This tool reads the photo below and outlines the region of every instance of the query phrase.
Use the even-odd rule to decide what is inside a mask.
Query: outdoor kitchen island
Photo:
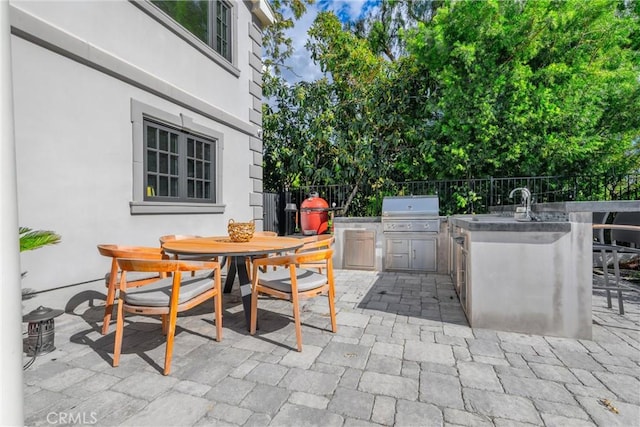
[[[511,213],[456,216],[449,217],[449,234],[451,245],[450,268],[455,287],[471,327],[582,339],[592,339],[592,212],[616,212],[640,209],[640,204],[636,202],[573,202],[533,205],[533,216],[539,221],[517,221]]]

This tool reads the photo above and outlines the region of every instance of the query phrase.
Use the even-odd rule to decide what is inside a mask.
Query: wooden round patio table
[[[165,252],[178,256],[183,255],[196,255],[216,257],[226,256],[230,263],[229,268],[225,282],[224,293],[230,293],[237,273],[239,280],[243,306],[246,322],[248,329],[250,322],[251,292],[251,284],[245,262],[247,257],[266,255],[273,253],[280,253],[295,250],[303,245],[303,241],[297,238],[274,236],[254,236],[249,242],[234,242],[227,236],[219,236],[215,237],[205,237],[176,240],[165,242],[162,246]]]

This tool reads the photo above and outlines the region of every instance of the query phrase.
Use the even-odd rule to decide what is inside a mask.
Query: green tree
[[[438,177],[461,177],[595,173],[615,169],[627,171],[638,166],[637,140],[640,134],[640,95],[638,51],[633,48],[631,36],[637,24],[637,16],[620,14],[617,1],[604,0],[530,1],[523,2],[489,0],[481,2],[448,2],[439,8],[431,24],[420,24],[408,38],[409,50],[426,73],[430,73],[436,81],[438,93],[437,107],[441,116],[428,135],[441,170]]]
[[[353,192],[348,197],[344,211],[348,211],[351,202],[362,185],[370,184],[387,175],[385,171],[391,164],[385,160],[380,141],[376,136],[378,123],[375,102],[377,89],[385,78],[387,65],[380,55],[373,52],[367,40],[343,29],[339,20],[333,13],[323,12],[317,16],[309,32],[307,47],[311,54],[312,59],[318,63],[323,71],[329,73],[332,79],[334,128],[335,135],[332,139],[336,160],[334,171],[338,182],[354,184]]]
[[[270,3],[274,12],[275,18],[275,22],[266,28],[263,35],[263,63],[265,67],[265,73],[269,76],[280,76],[282,68],[289,68],[285,61],[293,54],[292,40],[287,34],[287,30],[292,29],[295,25],[296,20],[300,19],[306,11],[307,5],[313,4],[316,0],[271,0]]]
[[[346,28],[359,37],[367,40],[373,52],[382,56],[393,62],[397,59],[406,55],[404,33],[406,29],[415,27],[418,22],[426,22],[430,21],[438,7],[442,4],[442,0],[423,0],[419,1],[407,0],[381,0],[372,14],[354,23],[346,23]]]
[[[263,135],[265,143],[263,153],[264,165],[264,184],[267,188],[278,189],[290,187],[332,184],[340,170],[337,166],[333,124],[335,120],[333,109],[333,94],[332,85],[325,79],[313,82],[302,82],[291,86],[282,84],[277,87],[271,103],[263,105]]]
[[[265,169],[271,189],[284,186],[355,183],[351,201],[361,185],[371,187],[379,194],[369,201],[373,207],[382,195],[403,191],[393,185],[393,181],[480,178],[492,176],[607,174],[613,182],[616,175],[639,170],[640,119],[638,2],[605,0],[581,1],[442,1],[422,2],[383,0],[381,12],[365,21],[344,26],[333,13],[320,13],[310,31],[307,47],[327,77],[319,81],[289,85],[280,78],[270,79],[266,92],[273,98],[265,108]],[[476,197],[470,189],[460,184],[458,208]]]

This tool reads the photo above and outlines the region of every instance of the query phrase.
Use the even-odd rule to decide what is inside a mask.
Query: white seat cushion
[[[124,299],[127,304],[134,305],[157,307],[168,307],[170,303],[170,298],[173,278],[169,277],[158,281],[149,285],[127,291]],[[202,274],[191,277],[189,273],[183,273],[178,303],[181,304],[190,300],[204,292],[214,287],[214,282],[210,274],[204,275]]]
[[[290,270],[285,268],[266,272],[259,275],[259,283],[263,286],[285,292],[291,293],[291,283]],[[327,283],[327,277],[324,275],[310,270],[302,269],[296,269],[297,287],[299,292],[310,290],[323,286]]]

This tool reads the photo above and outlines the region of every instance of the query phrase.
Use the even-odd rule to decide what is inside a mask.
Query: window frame
[[[238,17],[237,4],[234,2],[222,0],[230,9],[230,25],[229,32],[231,37],[230,50],[231,60],[227,59],[219,53],[208,43],[203,41],[188,30],[157,6],[149,0],[142,1],[131,1],[133,5],[139,8],[168,29],[232,74],[239,78],[240,71],[237,65],[237,52],[238,36],[237,25]],[[209,0],[213,4],[219,0]]]
[[[210,4],[215,2],[215,7],[211,7],[210,14],[210,24],[212,28],[210,32],[211,37],[210,44],[211,42],[211,47],[223,57],[233,63],[234,58],[235,56],[233,51],[234,39],[232,30],[233,28],[233,7],[227,0],[210,0]],[[226,22],[227,28],[225,32],[226,39],[222,42],[226,42],[228,54],[226,56],[222,51],[222,46],[218,51],[218,38],[220,15],[219,10],[218,10],[221,5],[226,7],[228,21]]]
[[[220,132],[195,122],[193,118],[184,113],[176,115],[133,99],[131,99],[131,118],[133,129],[133,199],[130,203],[131,214],[180,214],[203,213],[224,213],[226,206],[222,203],[223,197],[223,168],[222,155],[224,147],[224,135]],[[211,178],[213,186],[211,191],[216,200],[212,202],[178,199],[168,200],[164,197],[147,197],[146,158],[146,120],[156,124],[182,132],[210,141],[215,141],[214,150],[212,154],[214,174]]]
[[[217,141],[197,134],[170,126],[145,116],[143,120],[144,131],[143,135],[145,151],[144,162],[144,186],[146,190],[144,197],[144,201],[158,201],[182,203],[216,203],[215,182],[216,147]],[[159,195],[161,185],[157,182],[164,178],[167,182],[166,186],[169,193],[175,190],[175,194]],[[196,152],[199,145],[205,151],[205,145],[209,145],[209,158],[198,157]],[[151,147],[149,142],[149,127],[157,130],[157,138]],[[209,198],[197,197],[196,192],[201,194],[207,192],[202,186],[208,185]],[[150,170],[150,151],[155,153],[154,170]],[[163,149],[161,132],[167,132],[167,142]],[[192,162],[193,174],[190,174],[189,162]],[[155,183],[149,183],[150,176],[154,177]],[[190,191],[190,180],[193,184],[193,191]],[[165,158],[166,164],[163,171],[163,158]],[[201,188],[197,190],[198,182],[202,183]],[[171,182],[175,182],[175,188],[172,188]],[[195,197],[189,197],[192,192]],[[173,162],[171,158],[176,158]]]

